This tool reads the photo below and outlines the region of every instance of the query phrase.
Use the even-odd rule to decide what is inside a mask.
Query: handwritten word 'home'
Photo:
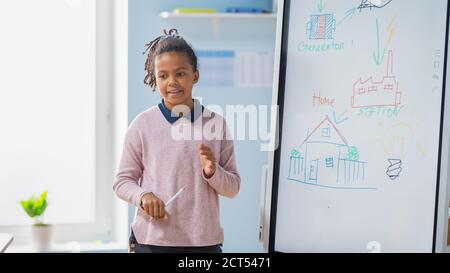
[[[335,99],[333,98],[322,97],[319,91],[319,93],[317,96],[315,92],[312,98],[313,98],[313,106],[329,106],[334,107]]]

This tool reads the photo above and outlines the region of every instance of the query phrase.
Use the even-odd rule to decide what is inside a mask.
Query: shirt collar
[[[161,103],[157,104],[161,112],[165,118],[170,124],[174,124],[178,119],[182,118],[182,117],[173,116],[171,111],[165,106],[164,99],[162,99]],[[200,104],[199,100],[193,99],[194,105],[194,111],[191,111],[189,115],[187,115],[183,118],[187,118],[189,117],[192,123],[202,114],[204,110],[204,106]]]

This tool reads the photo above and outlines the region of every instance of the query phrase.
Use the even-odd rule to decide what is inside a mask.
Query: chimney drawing
[[[388,77],[393,76],[393,54],[392,50],[389,50],[388,54],[387,71],[387,75]]]

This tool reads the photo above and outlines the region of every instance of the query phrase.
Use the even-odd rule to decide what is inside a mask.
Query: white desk
[[[4,233],[0,233],[0,253],[2,253],[6,250],[13,240],[13,235]]]

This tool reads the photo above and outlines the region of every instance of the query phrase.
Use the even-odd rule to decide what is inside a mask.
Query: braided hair
[[[145,65],[146,77],[145,75],[144,83],[152,88],[153,91],[155,91],[157,85],[156,81],[155,70],[155,58],[159,55],[168,52],[178,52],[183,53],[187,56],[190,63],[194,71],[198,71],[198,62],[197,57],[193,49],[179,34],[178,29],[171,29],[168,31],[164,29],[164,34],[158,37],[149,43],[145,45],[146,49],[143,53],[144,56],[148,51],[147,59]]]

